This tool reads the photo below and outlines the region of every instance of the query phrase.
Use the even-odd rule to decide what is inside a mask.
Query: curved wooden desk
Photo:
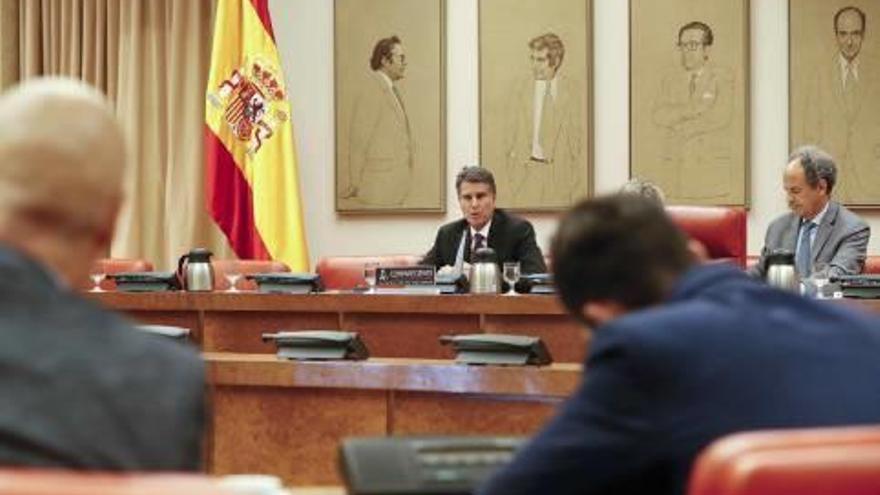
[[[306,329],[339,329],[359,332],[374,356],[440,359],[453,358],[451,350],[439,344],[438,337],[447,334],[486,333],[504,333],[541,336],[557,362],[583,362],[590,334],[570,318],[554,296],[440,295],[372,295],[345,293],[294,295],[247,293],[134,293],[106,292],[85,294],[109,308],[125,312],[144,323],[173,325],[187,327],[204,351],[259,353],[275,353],[274,346],[261,342],[260,335],[265,332]]]
[[[337,446],[347,436],[406,434],[478,434],[521,435],[534,433],[553,413],[557,405],[574,391],[581,379],[581,366],[577,364],[557,364],[545,367],[515,367],[465,366],[442,360],[376,359],[360,362],[304,362],[282,361],[269,354],[204,353],[212,395],[212,414],[208,449],[209,469],[212,473],[261,472],[278,475],[291,485],[320,485],[341,483],[337,470]]]

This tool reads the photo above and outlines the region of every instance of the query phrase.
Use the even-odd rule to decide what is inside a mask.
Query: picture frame
[[[336,142],[335,179],[335,206],[338,213],[416,213],[445,211],[446,131],[445,112],[445,0],[335,0],[334,11]]]
[[[592,193],[593,183],[592,158],[592,0],[479,0],[480,104],[480,162],[495,175],[498,206],[519,211],[562,211]]]
[[[652,181],[663,190],[668,204],[749,206],[749,0],[669,0],[662,2],[647,0],[632,0],[630,4],[630,177]]]
[[[873,21],[880,20],[880,6],[876,1],[854,0],[799,0],[789,3],[789,144],[791,149],[804,145],[816,145],[834,157],[838,170],[837,182],[832,191],[835,199],[853,208],[880,207],[880,93],[880,38],[873,28],[865,29]]]

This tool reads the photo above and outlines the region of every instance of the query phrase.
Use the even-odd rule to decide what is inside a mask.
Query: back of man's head
[[[39,258],[40,253],[49,251],[50,246],[32,245],[54,236],[71,243],[71,251],[79,245],[91,246],[90,251],[104,249],[111,238],[116,214],[121,200],[125,158],[124,138],[109,105],[99,92],[79,82],[58,77],[27,81],[0,96],[0,240],[17,246]],[[28,231],[39,232],[44,240],[34,240],[21,235]],[[73,252],[72,256],[92,253]],[[49,264],[54,260],[42,260]]]
[[[563,216],[551,246],[554,278],[562,300],[570,312],[581,320],[584,303],[598,301],[607,301],[619,304],[631,311],[661,302],[667,295],[673,282],[695,262],[687,247],[687,239],[655,201],[631,195],[618,194],[580,202]]]

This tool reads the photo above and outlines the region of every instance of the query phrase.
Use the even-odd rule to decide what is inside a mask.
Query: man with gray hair
[[[204,424],[204,368],[197,354],[184,345],[138,331],[123,319],[83,299],[72,290],[87,280],[91,263],[108,251],[123,193],[125,146],[122,132],[102,94],[84,84],[67,79],[37,79],[11,89],[0,98],[0,369],[0,393],[7,398],[0,407],[0,464],[111,470],[197,470],[200,466],[202,432]]]
[[[863,220],[830,197],[837,181],[837,168],[833,158],[825,152],[814,146],[805,146],[795,150],[791,155],[783,176],[784,187],[790,212],[775,219],[768,228],[760,260],[749,272],[753,275],[762,277],[766,275],[768,254],[777,250],[785,250],[795,253],[795,267],[800,277],[829,277],[837,275],[858,274],[863,270],[870,233],[870,228]]]
[[[645,198],[653,202],[661,208],[665,205],[665,196],[661,188],[654,183],[644,179],[634,177],[621,186],[619,193],[626,196],[636,196]]]

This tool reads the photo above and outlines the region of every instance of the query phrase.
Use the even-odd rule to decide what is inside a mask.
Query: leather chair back
[[[688,494],[693,495],[864,495],[880,493],[880,426],[868,427],[845,427],[781,430],[740,433],[727,436],[713,443],[699,455],[692,470]]]
[[[746,264],[747,247],[746,236],[746,212],[744,208],[738,207],[690,206],[676,206],[666,206],[667,212],[675,223],[691,238],[700,242],[706,249],[711,260],[716,261],[730,261],[744,268]]]
[[[60,470],[7,468],[0,470],[0,495],[191,495],[231,495],[231,492],[222,489],[214,478],[195,474],[136,474],[102,473]]]
[[[380,266],[416,266],[423,257],[418,255],[405,255],[348,256],[334,256],[324,257],[319,260],[316,270],[321,279],[325,289],[330,290],[350,290],[356,287],[365,285],[364,276],[364,266],[368,263],[376,263]]]
[[[257,284],[252,280],[246,279],[243,275],[250,275],[258,273],[285,272],[290,272],[290,268],[284,263],[280,261],[266,260],[238,259],[213,259],[212,264],[214,271],[214,290],[221,291],[229,289],[229,282],[225,276],[226,273],[233,272],[243,276],[236,282],[236,287],[240,290],[244,290],[248,291],[257,289]]]

